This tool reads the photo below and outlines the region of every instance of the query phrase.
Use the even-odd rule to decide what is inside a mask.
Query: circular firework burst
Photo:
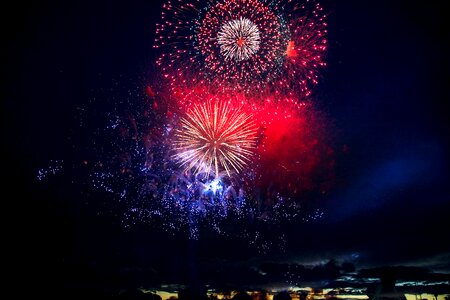
[[[290,0],[216,0],[187,3],[183,0],[169,1],[163,6],[162,23],[157,25],[155,48],[162,48],[157,62],[165,77],[169,79],[172,90],[184,86],[191,88],[200,84],[206,84],[215,91],[231,90],[248,94],[277,93],[289,94],[294,92],[309,95],[311,88],[318,80],[318,71],[325,65],[324,58],[326,47],[326,17],[321,6],[313,0],[305,0],[301,3],[297,4]]]
[[[259,50],[260,38],[260,33],[258,27],[248,19],[240,17],[239,19],[230,21],[223,25],[218,35],[218,43],[220,47],[221,54],[227,59],[233,59],[237,61],[247,60],[248,59]]]
[[[203,72],[207,78],[211,78],[215,86],[239,90],[262,89],[266,81],[282,64],[282,58],[287,31],[274,11],[262,2],[257,0],[229,0],[225,1],[218,1],[206,9],[203,17],[199,20],[197,29],[195,33],[196,40],[195,47],[201,55],[203,60]],[[236,51],[230,53],[237,54],[246,50],[253,50],[247,59],[231,59],[223,50],[223,39],[225,28],[231,29],[232,26],[235,30],[229,30],[227,35],[232,39],[238,37],[235,41],[231,40],[231,45],[236,45]],[[253,39],[242,39],[242,28],[251,28]],[[234,58],[240,57],[235,54]],[[245,21],[247,26],[243,26]],[[246,42],[250,45],[245,46]]]
[[[239,173],[250,160],[253,155],[253,151],[256,145],[256,137],[257,127],[252,120],[251,115],[246,113],[239,108],[232,107],[229,102],[209,101],[204,104],[193,105],[188,111],[185,117],[181,118],[181,128],[176,131],[175,136],[174,146],[176,153],[173,157],[187,170],[193,170],[195,174],[204,173],[207,179],[213,172],[216,177],[220,176],[220,171],[225,171],[229,177],[233,171]]]

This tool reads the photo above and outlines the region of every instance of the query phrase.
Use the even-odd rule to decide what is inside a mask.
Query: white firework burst
[[[260,32],[257,26],[247,18],[240,17],[239,19],[229,21],[222,26],[218,34],[217,39],[220,46],[220,51],[227,61],[228,60],[243,61],[248,59],[258,51],[260,47]]]
[[[250,160],[253,155],[253,151],[255,146],[257,126],[252,120],[251,116],[243,111],[239,108],[232,107],[226,102],[215,101],[214,103],[208,102],[203,105],[195,105],[190,109],[185,117],[181,119],[181,128],[177,130],[174,144],[176,152],[174,158],[187,170],[192,168],[195,174],[205,173],[207,178],[213,172],[217,178],[222,168],[230,177],[232,171],[239,173]]]

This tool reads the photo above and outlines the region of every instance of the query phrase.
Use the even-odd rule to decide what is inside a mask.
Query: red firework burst
[[[312,86],[318,83],[319,71],[326,65],[324,57],[327,49],[327,28],[326,17],[320,4],[313,1],[306,1],[305,3],[295,8],[292,15],[289,26],[290,34],[290,39],[287,44],[286,48],[284,64],[284,75],[279,77],[279,85],[287,90],[300,90],[302,95],[309,96]]]
[[[312,0],[305,0],[303,5],[296,5],[290,0],[214,0],[202,2],[186,3],[182,0],[173,3],[169,1],[163,6],[162,23],[157,25],[157,37],[155,41],[155,48],[161,48],[161,53],[157,61],[163,72],[165,77],[169,79],[172,89],[183,87],[191,88],[200,85],[204,85],[213,92],[225,91],[242,92],[248,95],[277,93],[291,94],[300,92],[304,95],[309,94],[311,85],[317,82],[319,69],[324,65],[324,53],[326,49],[326,23],[322,8]]]

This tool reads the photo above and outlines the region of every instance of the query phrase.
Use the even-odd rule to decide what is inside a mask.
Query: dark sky
[[[152,44],[155,24],[159,19],[162,1],[64,1],[22,4],[5,13],[14,16],[4,27],[6,33],[3,39],[6,50],[5,79],[2,84],[4,172],[5,184],[11,195],[2,197],[4,202],[13,205],[2,213],[8,216],[16,268],[22,270],[24,285],[36,282],[35,276],[45,269],[54,274],[48,278],[57,284],[68,282],[56,274],[75,274],[93,281],[130,282],[155,278],[163,268],[177,271],[165,276],[176,282],[206,269],[230,264],[239,268],[273,260],[304,264],[326,261],[332,258],[350,261],[358,267],[393,265],[425,266],[435,270],[450,272],[450,238],[446,227],[450,210],[449,175],[448,52],[449,33],[446,29],[444,1],[324,1],[324,8],[330,12],[328,65],[316,90],[317,105],[331,120],[336,145],[348,147],[346,154],[338,155],[336,172],[339,183],[324,205],[325,218],[318,223],[293,225],[288,231],[292,237],[286,253],[262,256],[249,252],[244,246],[214,239],[191,242],[181,237],[173,238],[155,233],[144,225],[126,231],[110,217],[97,216],[83,204],[83,198],[76,193],[77,187],[55,178],[53,185],[42,186],[36,180],[36,171],[52,159],[75,160],[72,138],[82,139],[77,131],[76,111],[87,104],[96,90],[109,87],[112,81],[122,78],[141,80],[153,68]]]

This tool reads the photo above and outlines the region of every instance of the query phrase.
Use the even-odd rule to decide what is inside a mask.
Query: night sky
[[[93,122],[80,126],[82,110],[95,111],[100,116],[108,111],[115,93],[148,85],[155,70],[153,43],[156,22],[160,19],[162,1],[64,1],[21,4],[4,13],[13,17],[4,25],[5,73],[2,83],[3,171],[5,228],[10,231],[11,258],[20,286],[42,290],[91,285],[121,287],[167,284],[206,283],[257,286],[284,280],[273,270],[295,264],[310,266],[323,265],[333,259],[340,265],[346,261],[358,270],[386,266],[422,267],[433,272],[450,273],[450,237],[447,229],[450,210],[449,172],[448,55],[449,35],[443,1],[321,1],[328,14],[329,38],[327,64],[314,91],[314,99],[318,109],[328,122],[329,137],[335,150],[335,184],[319,206],[325,215],[317,221],[283,224],[287,240],[286,249],[257,253],[242,240],[226,239],[206,234],[195,242],[182,235],[170,235],[155,229],[147,222],[125,229],[114,211],[99,214],[99,208],[107,201],[101,193],[87,193],[85,185],[73,180],[79,170],[78,164],[91,155],[88,147],[92,142],[89,132],[102,125]],[[38,169],[47,167],[54,160],[64,161],[64,171],[44,182],[37,180]],[[319,274],[303,276],[304,282],[318,285],[331,278]],[[266,228],[270,237],[277,238],[277,229]],[[270,281],[260,275],[272,271]]]

